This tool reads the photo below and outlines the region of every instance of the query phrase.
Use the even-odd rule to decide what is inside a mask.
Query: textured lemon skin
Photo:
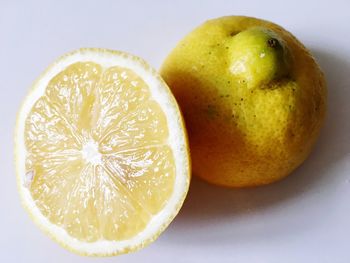
[[[160,70],[162,76],[173,92],[183,112],[189,135],[193,173],[211,183],[229,187],[248,187],[269,184],[287,176],[308,157],[316,140],[325,117],[327,94],[326,83],[323,73],[308,50],[290,33],[276,24],[256,18],[237,16],[230,16],[207,21],[186,36],[175,48],[166,59]],[[237,33],[253,27],[262,27],[275,32],[288,48],[291,58],[291,63],[287,77],[270,82],[268,85],[252,86],[233,75],[231,71],[230,41]]]
[[[184,202],[187,195],[191,178],[192,163],[191,162],[189,148],[189,140],[185,125],[185,122],[178,105],[170,90],[166,88],[164,91],[168,94],[170,99],[169,103],[169,107],[174,107],[179,113],[180,118],[179,123],[182,131],[182,135],[185,140],[185,148],[188,162],[186,168],[186,172],[184,175],[186,178],[186,189],[179,198],[179,200],[170,216],[164,221],[154,234],[150,236],[141,243],[130,245],[122,249],[117,249],[111,252],[105,253],[86,252],[70,246],[52,233],[46,226],[41,224],[40,220],[35,216],[30,205],[25,201],[26,197],[23,191],[23,174],[20,173],[19,151],[23,149],[24,145],[20,144],[18,138],[23,135],[18,132],[19,130],[20,122],[23,121],[20,117],[21,113],[25,107],[26,103],[38,87],[40,81],[46,75],[62,61],[77,53],[93,52],[97,52],[102,54],[123,56],[136,61],[151,74],[155,76],[160,82],[167,86],[163,79],[158,74],[148,63],[141,58],[125,52],[100,48],[80,48],[80,49],[73,51],[62,56],[49,66],[38,78],[33,84],[26,98],[22,104],[17,114],[16,123],[16,128],[14,132],[14,143],[15,147],[14,156],[14,163],[16,171],[16,182],[22,205],[29,215],[32,221],[48,236],[64,248],[78,255],[90,257],[108,257],[131,253],[139,250],[149,245],[155,241],[169,225],[179,212]]]

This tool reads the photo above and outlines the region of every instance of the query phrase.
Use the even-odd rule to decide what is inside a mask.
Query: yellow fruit
[[[81,49],[64,56],[47,69],[34,85],[30,93],[25,100],[18,116],[16,130],[16,162],[18,186],[23,203],[33,219],[42,229],[63,246],[79,254],[103,256],[125,253],[141,248],[154,240],[168,225],[178,212],[183,202],[188,189],[190,175],[188,150],[184,125],[176,102],[167,86],[153,69],[142,60],[126,53],[101,49]]]
[[[326,111],[326,85],[324,76],[311,54],[293,35],[277,25],[267,21],[249,17],[231,16],[208,21],[189,34],[178,44],[165,61],[161,69],[162,76],[172,90],[183,112],[188,129],[194,174],[214,184],[232,187],[243,187],[267,184],[287,176],[307,158],[318,136]]]

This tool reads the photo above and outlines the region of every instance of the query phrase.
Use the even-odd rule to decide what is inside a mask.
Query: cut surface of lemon
[[[89,255],[114,255],[128,252],[141,248],[157,238],[179,211],[188,190],[190,175],[190,164],[185,127],[177,103],[166,85],[156,72],[141,59],[126,53],[101,49],[81,49],[64,56],[48,68],[35,84],[20,109],[17,120],[15,139],[15,149],[18,187],[25,207],[35,222],[54,239],[67,248],[80,254]]]

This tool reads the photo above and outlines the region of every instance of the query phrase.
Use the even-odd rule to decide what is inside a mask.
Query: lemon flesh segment
[[[123,242],[136,237],[149,225],[153,218],[163,210],[173,195],[176,182],[176,162],[173,150],[169,142],[169,131],[167,117],[160,104],[153,98],[148,84],[130,68],[119,66],[105,67],[90,60],[69,65],[53,77],[48,83],[44,93],[35,102],[26,117],[24,126],[25,160],[25,173],[23,185],[29,192],[40,213],[52,224],[61,228],[73,239],[83,243],[91,243],[101,241]],[[182,196],[178,205],[172,209],[178,209],[185,196]],[[182,195],[188,192],[185,186]],[[115,254],[115,251],[108,251],[107,254]],[[188,177],[186,183],[188,188]]]

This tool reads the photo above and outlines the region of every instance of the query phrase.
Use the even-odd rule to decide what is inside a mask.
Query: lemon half
[[[327,107],[327,86],[324,74],[310,52],[296,37],[280,26],[268,21],[251,17],[237,16],[227,16],[207,21],[195,29],[182,39],[164,61],[160,71],[162,76],[173,92],[183,112],[188,131],[193,165],[193,174],[213,184],[229,187],[249,187],[269,184],[284,178],[302,164],[310,154],[318,137],[326,115]]]
[[[143,247],[155,239],[168,225],[179,211],[188,190],[190,177],[190,164],[187,140],[184,124],[177,104],[167,86],[155,71],[143,60],[126,53],[101,49],[80,49],[62,57],[47,69],[34,85],[18,113],[15,138],[15,152],[18,186],[23,204],[33,219],[42,229],[63,246],[79,254],[104,256],[130,252]]]

